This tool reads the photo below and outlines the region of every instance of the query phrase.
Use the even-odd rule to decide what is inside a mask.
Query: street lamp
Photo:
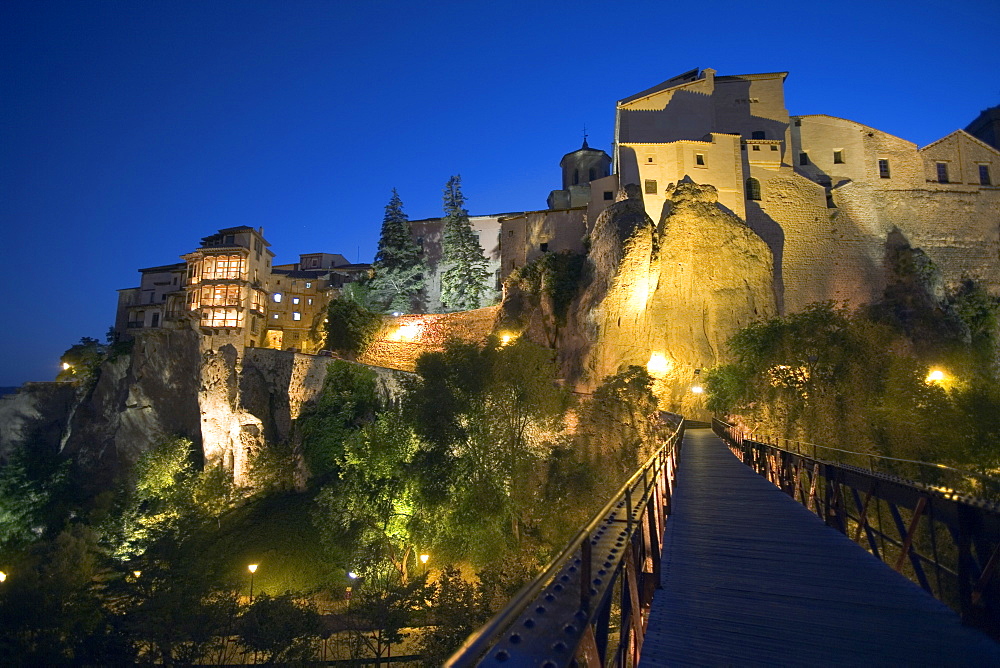
[[[254,575],[258,567],[258,564],[249,564],[248,569],[250,573],[250,585],[249,600],[249,604],[252,605],[253,597],[253,591]]]
[[[425,575],[427,571],[427,569],[426,565],[429,559],[429,555],[427,554],[423,554],[419,555],[419,561],[423,564],[424,570]]]
[[[4,571],[0,571],[0,583],[2,583],[6,581],[7,575]]]

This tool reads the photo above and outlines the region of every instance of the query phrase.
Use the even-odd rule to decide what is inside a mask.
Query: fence
[[[524,587],[504,609],[472,636],[444,665],[451,667],[506,665],[528,665],[557,668],[575,663],[588,666],[636,666],[643,638],[646,614],[654,591],[659,585],[662,541],[677,469],[677,458],[685,427],[682,420],[663,446],[624,484],[611,500],[580,531],[536,579]]]
[[[832,526],[866,548],[870,553],[918,583],[921,587],[960,613],[964,621],[985,631],[995,638],[1000,638],[1000,578],[996,577],[1000,559],[1000,505],[934,482],[917,482],[892,474],[841,462],[831,462],[804,451],[748,439],[738,427],[713,419],[713,429],[729,446],[738,458]],[[904,461],[824,447],[824,453],[838,452],[867,461]]]

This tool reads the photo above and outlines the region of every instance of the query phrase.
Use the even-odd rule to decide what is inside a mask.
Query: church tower
[[[570,153],[565,154],[560,162],[562,173],[562,189],[552,191],[548,198],[548,209],[563,209],[588,205],[590,198],[590,182],[611,175],[611,158],[604,150],[589,148],[585,134],[582,147]]]

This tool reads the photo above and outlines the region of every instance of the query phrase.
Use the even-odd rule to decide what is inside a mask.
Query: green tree
[[[425,578],[421,577],[404,583],[393,569],[380,569],[364,573],[362,578],[355,581],[357,585],[351,599],[348,613],[352,643],[352,658],[375,658],[374,665],[380,667],[382,657],[390,651],[392,646],[400,643],[408,634],[402,630],[411,626],[418,610],[423,606],[428,594]]]
[[[5,552],[23,547],[43,537],[51,537],[61,530],[77,494],[70,474],[71,470],[70,462],[49,451],[39,443],[30,442],[20,446],[11,453],[7,461],[0,469],[0,551]]]
[[[56,379],[60,381],[69,381],[73,380],[82,382],[86,387],[95,382],[100,365],[107,357],[108,347],[95,338],[83,337],[80,342],[67,349],[60,358],[63,367]]]
[[[302,441],[302,449],[306,464],[313,476],[339,475],[344,455],[346,441],[366,424],[374,420],[381,403],[377,390],[375,374],[371,369],[345,361],[336,360],[329,363],[323,389],[319,397],[304,410],[298,422],[298,428]]]
[[[262,592],[238,619],[235,629],[242,645],[254,653],[255,659],[267,665],[278,663],[298,665],[316,660],[316,649],[313,642],[322,632],[319,615],[311,605],[300,603],[289,593],[273,597]]]
[[[423,288],[426,268],[421,256],[421,250],[412,237],[408,220],[397,192],[393,189],[391,198],[386,207],[377,252],[373,266],[374,275],[368,283],[372,301],[380,306],[383,311],[411,312],[419,309],[420,295]]]
[[[436,521],[421,527],[420,544],[434,544],[436,553],[445,559],[452,558],[483,564],[512,549],[534,534],[538,524],[537,508],[544,481],[545,461],[561,430],[560,422],[566,402],[565,392],[554,382],[556,371],[551,352],[522,338],[506,347],[493,338],[485,347],[451,340],[442,352],[423,355],[417,361],[418,377],[408,394],[406,409],[423,444],[412,460],[417,500]]]
[[[489,272],[487,268],[488,264],[478,238],[472,229],[461,188],[461,178],[457,175],[450,178],[444,191],[444,225],[442,249],[443,253],[442,261],[444,268],[441,279],[441,302],[448,310],[465,310],[479,308],[488,287]]]
[[[358,301],[345,295],[330,301],[327,313],[327,329],[326,348],[338,352],[351,359],[355,358],[374,342],[383,327],[384,317],[374,312]]]

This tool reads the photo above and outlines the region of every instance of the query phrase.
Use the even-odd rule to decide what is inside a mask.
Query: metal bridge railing
[[[558,556],[483,627],[474,633],[444,666],[452,668],[471,666],[535,666],[558,668],[572,664],[590,666],[637,665],[645,629],[646,618],[654,590],[659,586],[661,553],[684,427],[682,420],[663,446],[621,487],[611,500],[576,535]]]
[[[1000,540],[1000,504],[960,493],[948,487],[920,482],[842,462],[831,462],[810,454],[750,439],[739,427],[713,419],[713,431],[724,440],[738,458],[832,526],[960,613],[964,621],[1000,640]],[[827,451],[850,452],[828,447]]]

